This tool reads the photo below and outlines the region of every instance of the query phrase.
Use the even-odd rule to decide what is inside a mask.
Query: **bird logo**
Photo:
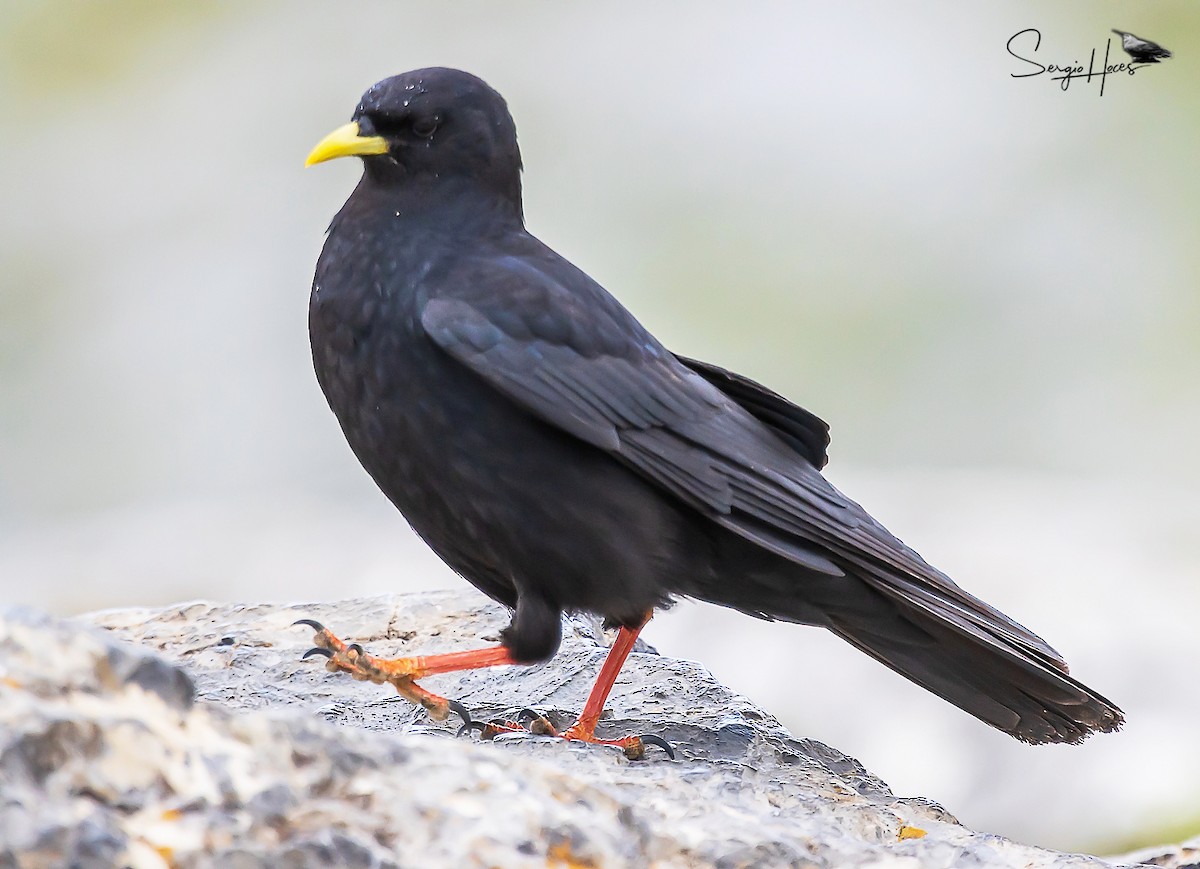
[[[1121,37],[1123,50],[1137,63],[1158,63],[1163,59],[1172,57],[1172,52],[1154,42],[1143,39],[1129,32],[1114,29],[1111,31]]]

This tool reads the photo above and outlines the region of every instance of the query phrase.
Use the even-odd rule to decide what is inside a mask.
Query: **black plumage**
[[[1141,38],[1131,33],[1113,29],[1112,32],[1120,36],[1122,40],[1122,48],[1137,63],[1159,63],[1163,59],[1172,57],[1172,52],[1156,43]]]
[[[503,98],[480,79],[463,72],[435,67],[380,81],[364,95],[337,147],[323,143],[310,161],[351,154],[363,156],[365,175],[330,227],[311,291],[310,332],[317,378],[356,456],[421,537],[461,576],[515,612],[502,640],[517,661],[542,661],[557,651],[563,610],[591,611],[620,626],[638,627],[648,611],[684,595],[765,617],[825,627],[906,677],[1007,733],[1029,742],[1074,742],[1122,724],[1121,710],[1071,677],[1061,656],[1039,637],[954,584],[822,478],[829,429],[820,419],[745,377],[669,352],[596,282],[525,231],[516,130]]]

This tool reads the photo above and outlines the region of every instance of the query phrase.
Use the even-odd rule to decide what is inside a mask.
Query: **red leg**
[[[422,706],[437,720],[445,720],[451,709],[450,701],[425,689],[416,683],[417,679],[436,674],[516,663],[504,646],[437,655],[390,659],[381,658],[368,654],[357,644],[348,645],[319,623],[305,619],[298,622],[314,627],[316,648],[305,655],[319,653],[327,657],[327,670],[348,672],[355,679],[371,681],[377,684],[390,683],[403,696],[415,704]]]
[[[504,732],[525,730],[519,723],[493,722],[486,725],[473,721],[462,706],[430,692],[417,684],[416,679],[431,675],[456,671],[517,663],[503,646],[440,655],[385,659],[369,655],[357,644],[347,644],[315,621],[305,619],[298,621],[315,629],[316,647],[304,655],[320,654],[328,658],[326,665],[331,672],[343,671],[360,680],[392,684],[399,693],[411,702],[424,707],[435,720],[445,720],[452,709],[460,714],[466,722],[465,729],[478,729],[486,739]],[[673,750],[661,737],[652,735],[624,737],[613,741],[595,738],[595,729],[612,688],[640,632],[653,614],[648,613],[637,628],[622,627],[608,654],[577,722],[560,735],[545,718],[538,717],[531,727],[532,732],[573,740],[618,746],[633,760],[644,756],[646,743],[659,745],[673,758]]]
[[[567,738],[594,742],[594,731],[603,711],[604,705],[618,676],[640,633],[650,618],[649,614],[637,628],[621,627],[617,637],[609,652],[577,722],[563,734]]]
[[[560,734],[556,733],[548,721],[542,717],[530,727],[534,732],[547,733],[567,739],[620,747],[629,759],[640,759],[644,757],[647,744],[659,745],[673,759],[674,753],[669,744],[660,737],[654,735],[630,736],[612,740],[600,739],[595,736],[595,730],[610,692],[641,631],[653,615],[650,611],[636,628],[622,627],[604,662],[579,718],[575,724]]]

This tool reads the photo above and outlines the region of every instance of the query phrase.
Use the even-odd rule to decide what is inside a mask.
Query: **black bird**
[[[1114,29],[1111,31],[1121,37],[1123,50],[1127,52],[1134,61],[1140,63],[1159,63],[1161,59],[1172,58],[1172,52],[1155,43],[1141,38],[1131,33]]]
[[[387,78],[365,92],[349,123],[326,137],[309,155],[308,164],[353,154],[363,158],[364,175],[331,224],[311,289],[310,336],[317,377],[354,453],[377,484],[441,558],[482,592],[514,610],[500,646],[479,651],[389,661],[371,656],[310,621],[330,668],[392,685],[440,719],[459,706],[424,690],[414,680],[436,672],[548,660],[559,648],[564,610],[597,613],[621,631],[578,723],[563,736],[591,741],[608,691],[638,632],[654,610],[681,596],[712,602],[756,616],[824,627],[892,669],[1000,730],[1028,743],[1071,742],[1122,726],[1121,710],[1070,676],[1063,658],[1041,638],[954,584],[823,478],[829,427],[820,419],[746,377],[670,352],[596,282],[530,234],[524,226],[516,128],[503,98],[479,78],[461,71],[432,67]],[[612,741],[636,753],[642,742],[631,737]]]

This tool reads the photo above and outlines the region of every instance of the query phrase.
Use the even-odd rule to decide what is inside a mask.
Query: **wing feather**
[[[1032,659],[1065,673],[1067,668],[1060,655],[1035,634],[958,587],[826,481],[817,469],[824,461],[829,429],[822,421],[762,386],[719,368],[671,355],[598,287],[596,301],[608,318],[595,316],[596,308],[567,297],[547,281],[536,288],[541,304],[555,308],[557,316],[534,316],[514,322],[514,305],[499,313],[499,303],[485,296],[428,300],[420,318],[427,335],[442,349],[535,416],[600,449],[609,452],[666,491],[719,524],[800,565],[837,578],[851,569],[885,596],[938,618],[951,628],[1008,653],[1020,649]],[[520,275],[526,288],[534,270],[525,269]]]

